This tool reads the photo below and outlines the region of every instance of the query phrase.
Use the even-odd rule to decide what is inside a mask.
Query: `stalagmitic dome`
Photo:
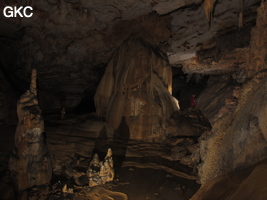
[[[166,134],[165,128],[167,121],[171,115],[179,110],[178,102],[172,95],[172,73],[171,68],[167,60],[165,55],[156,48],[147,44],[142,40],[135,38],[131,38],[126,42],[116,51],[111,59],[101,80],[95,95],[96,112],[100,115],[106,115],[108,125],[114,129],[118,128],[122,120],[122,116],[126,118],[126,122],[130,130],[130,139],[134,139],[150,141],[161,141],[165,138]]]

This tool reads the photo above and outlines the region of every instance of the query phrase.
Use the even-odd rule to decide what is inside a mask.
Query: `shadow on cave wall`
[[[127,147],[128,145],[128,141],[130,137],[130,132],[129,127],[126,121],[126,118],[123,116],[120,123],[119,127],[115,130],[113,136],[112,141],[109,141],[108,135],[107,134],[107,130],[106,126],[103,127],[97,139],[96,140],[94,148],[92,154],[92,158],[95,153],[97,153],[101,161],[102,160],[103,160],[106,155],[108,148],[111,148],[113,153],[113,157],[115,173],[121,168],[122,164],[125,159]]]
[[[114,131],[113,140],[111,146],[111,147],[113,151],[113,158],[115,165],[114,164],[115,170],[115,174],[117,170],[119,170],[122,165],[122,164],[125,159],[128,143],[128,141],[130,137],[130,132],[129,127],[126,121],[126,118],[123,116],[120,123],[119,128]]]

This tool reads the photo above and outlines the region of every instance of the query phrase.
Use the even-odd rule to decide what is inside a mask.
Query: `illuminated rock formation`
[[[37,93],[36,84],[36,70],[33,70],[32,73],[30,89],[25,92],[20,98],[17,104],[18,123],[15,136],[15,145],[12,152],[9,162],[9,168],[11,172],[15,175],[17,182],[18,192],[19,194],[33,186],[38,186],[42,185],[49,184],[52,177],[52,173],[51,160],[49,156],[46,144],[43,136],[44,130],[44,123],[42,118],[41,111],[38,105]]]
[[[171,95],[172,89],[172,73],[171,68],[168,64],[167,59],[162,52],[138,39],[132,38],[123,44],[115,53],[109,63],[98,87],[95,97],[95,103],[97,114],[101,115],[105,115],[109,126],[115,129],[117,129],[124,115],[125,118],[130,130],[130,139],[144,140],[149,141],[161,141],[165,136],[165,125],[166,121],[174,112],[179,110],[178,101]]]
[[[97,154],[95,154],[92,161],[90,162],[88,171],[89,183],[89,187],[93,187],[99,185],[103,185],[108,182],[113,181],[114,177],[113,161],[112,156],[112,150],[109,148],[105,158],[103,162],[100,162]]]

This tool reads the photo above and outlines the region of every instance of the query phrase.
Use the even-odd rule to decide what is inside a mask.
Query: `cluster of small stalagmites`
[[[113,181],[114,177],[113,161],[112,156],[112,150],[109,148],[105,158],[103,162],[98,160],[100,159],[99,158],[97,154],[95,154],[92,161],[90,162],[88,172],[87,172],[89,179],[89,187],[93,187],[99,185],[103,185],[108,182]]]
[[[49,156],[46,144],[44,140],[43,131],[44,133],[44,125],[43,120],[41,115],[41,111],[38,105],[37,93],[36,84],[36,78],[37,72],[33,69],[32,74],[30,89],[25,92],[20,98],[17,104],[18,123],[15,135],[15,145],[11,154],[9,162],[9,168],[16,178],[17,182],[18,190],[18,194],[23,193],[24,190],[36,186],[44,185],[49,184],[52,177],[52,169],[51,160]]]

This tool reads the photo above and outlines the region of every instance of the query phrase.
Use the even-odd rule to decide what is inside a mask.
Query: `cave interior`
[[[267,199],[267,192],[265,188],[267,180],[267,3],[263,0],[112,0],[108,1],[100,0],[2,0],[0,6],[0,199],[7,200],[58,200],[62,199],[77,200],[143,200],[147,199],[154,200],[260,200]],[[6,11],[26,6],[32,8],[23,14],[32,13],[31,17],[19,16],[9,17],[5,16]]]

